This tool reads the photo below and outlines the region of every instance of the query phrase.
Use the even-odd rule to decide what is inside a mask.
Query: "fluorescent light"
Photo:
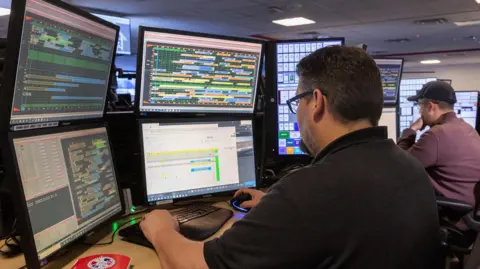
[[[2,16],[9,15],[10,13],[10,9],[4,8],[0,8],[0,16]]]
[[[301,25],[314,24],[315,22],[315,21],[301,17],[296,17],[294,18],[289,18],[280,20],[276,20],[272,21],[273,23],[278,24],[289,27],[292,26],[297,26]]]
[[[480,20],[472,20],[472,21],[456,22],[454,22],[454,24],[461,27],[463,26],[467,26],[476,25],[480,24]],[[480,1],[480,0],[477,0],[479,1]]]
[[[476,0],[476,2],[480,4],[480,0]]]
[[[426,65],[431,64],[440,64],[441,62],[441,61],[436,59],[432,59],[430,60],[426,60],[419,62],[422,64],[428,64]]]

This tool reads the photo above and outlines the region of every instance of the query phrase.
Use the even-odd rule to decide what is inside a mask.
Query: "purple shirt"
[[[445,197],[455,199],[469,203],[473,206],[475,205],[474,190],[475,184],[480,182],[480,137],[476,130],[461,119],[458,118],[454,112],[450,112],[443,115],[441,121],[423,134],[415,144],[416,132],[411,129],[404,130],[403,134],[398,141],[398,146],[409,152],[421,162],[430,176],[431,181],[436,191]]]

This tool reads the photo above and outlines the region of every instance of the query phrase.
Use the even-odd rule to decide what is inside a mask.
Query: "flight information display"
[[[140,112],[191,112],[204,113],[208,112],[225,113],[253,113],[257,86],[260,72],[260,62],[262,51],[262,44],[258,42],[235,41],[224,39],[201,37],[192,35],[145,31],[143,44],[142,67],[140,97]]]
[[[410,127],[414,121],[421,117],[418,105],[414,102],[407,101],[408,97],[416,95],[426,83],[438,80],[435,78],[416,78],[414,79],[403,79],[401,83],[400,94],[400,101],[399,105],[400,111],[399,115],[400,119],[400,132]],[[462,118],[465,122],[469,124],[474,128],[476,128],[477,117],[478,113],[478,105],[479,91],[457,91],[456,94],[457,102],[454,106],[454,110],[458,118]],[[417,132],[416,140],[420,139],[422,134],[429,130],[429,126],[423,130]]]
[[[331,40],[301,41],[278,43],[276,48],[277,66],[277,83],[278,135],[278,155],[302,155],[304,154],[300,147],[301,139],[296,115],[290,112],[286,101],[296,95],[299,79],[296,72],[297,64],[306,56],[317,50],[325,47],[343,44],[343,39]]]
[[[384,92],[384,104],[388,105],[392,105],[396,104],[399,89],[401,80],[403,65],[403,59],[374,59],[377,65],[380,70],[382,83]]]
[[[117,30],[40,0],[27,0],[14,92],[10,123],[17,124],[102,117],[104,109],[114,51]]]
[[[13,140],[14,147],[31,226],[39,259],[43,259],[86,233],[122,210],[106,127],[96,128],[19,138]]]
[[[432,81],[436,81],[438,78],[420,78],[406,79],[402,79],[399,94],[399,107],[400,111],[399,115],[400,119],[400,137],[402,134],[403,130],[410,127],[416,119],[420,118],[419,109],[415,102],[411,102],[407,100],[408,97],[416,95],[422,89],[423,85],[427,83]],[[418,139],[423,132],[417,132],[417,137]]]

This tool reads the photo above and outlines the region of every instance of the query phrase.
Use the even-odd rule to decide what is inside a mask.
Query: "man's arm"
[[[143,233],[154,246],[160,261],[161,267],[163,269],[174,269],[178,268],[193,269],[208,269],[203,253],[204,243],[192,241],[187,239],[178,233],[178,223],[166,210],[157,210],[150,213],[146,214],[144,220],[140,223]]]
[[[398,139],[397,145],[401,148],[405,150],[409,150],[415,143],[416,135],[416,131],[412,129],[408,128],[402,132],[402,136]]]
[[[413,156],[421,162],[425,168],[432,166],[437,162],[438,156],[438,140],[435,134],[431,129],[422,135],[418,141],[409,147],[404,147],[400,145],[402,140],[400,138],[398,145],[402,148],[406,150]],[[406,143],[402,144],[406,146]]]

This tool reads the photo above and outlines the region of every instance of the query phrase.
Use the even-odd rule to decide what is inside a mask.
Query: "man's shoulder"
[[[314,163],[303,168],[291,172],[282,178],[276,185],[277,188],[282,189],[286,193],[297,193],[302,190],[322,189],[322,190],[330,188],[327,186],[333,187],[338,186],[338,183],[345,178],[345,170],[340,169],[339,164],[333,160],[327,160],[322,162]]]
[[[441,137],[449,133],[457,133],[462,132],[462,133],[475,131],[475,129],[470,125],[462,119],[456,118],[456,119],[440,124],[435,125],[427,132],[429,132],[437,137]]]

